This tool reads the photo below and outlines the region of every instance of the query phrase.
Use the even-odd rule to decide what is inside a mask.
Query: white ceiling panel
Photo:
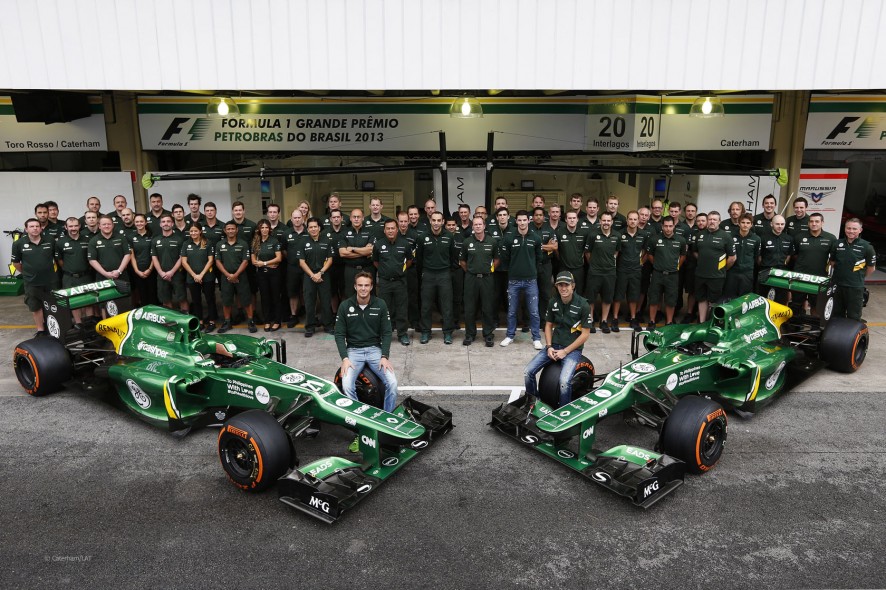
[[[0,52],[0,88],[211,90],[340,89],[660,89],[864,89],[886,87],[886,1],[873,0],[203,0],[0,0]]]

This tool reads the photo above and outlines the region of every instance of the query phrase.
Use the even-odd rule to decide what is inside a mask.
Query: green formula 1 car
[[[285,365],[285,344],[244,335],[202,333],[197,317],[153,305],[128,310],[128,284],[104,280],[90,285],[54,292],[55,299],[44,304],[49,337],[38,337],[21,343],[15,348],[13,363],[18,380],[28,393],[37,396],[49,393],[76,378],[92,389],[104,389],[117,403],[147,422],[181,435],[194,428],[221,424],[217,450],[224,470],[233,483],[244,490],[258,491],[277,483],[281,501],[326,522],[332,522],[452,428],[451,413],[408,398],[391,413],[342,395],[334,383]],[[321,423],[336,424],[357,432],[363,461],[359,463],[338,457],[329,457],[298,467],[295,439],[317,435]],[[111,317],[72,327],[71,310],[100,304]],[[378,397],[376,376],[363,374],[358,381],[361,399]]]
[[[594,375],[592,362],[584,358],[573,379],[573,402],[558,408],[559,364],[546,366],[539,379],[539,400],[522,397],[493,411],[491,425],[498,431],[536,449],[646,509],[683,483],[686,470],[699,475],[711,469],[720,457],[727,439],[727,415],[723,408],[752,413],[824,365],[843,373],[857,370],[865,358],[869,336],[865,323],[831,316],[834,289],[827,278],[774,269],[760,278],[767,289],[767,297],[750,294],[713,307],[711,319],[704,324],[667,326],[632,338],[632,361],[606,375]],[[617,414],[631,414],[639,423],[658,429],[659,437],[655,451],[623,444],[604,451],[593,448],[600,421]],[[804,313],[803,299],[813,297],[816,314]],[[647,351],[640,357],[640,342]]]

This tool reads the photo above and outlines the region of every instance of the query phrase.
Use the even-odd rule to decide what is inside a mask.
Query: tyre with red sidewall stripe
[[[262,410],[249,410],[233,417],[225,423],[218,437],[218,452],[222,466],[230,481],[243,490],[259,492],[274,484],[286,471],[290,466],[292,451],[288,435],[272,415]]]
[[[13,365],[16,376],[25,391],[31,395],[40,396],[53,392],[61,388],[72,376],[73,367],[70,355],[62,344],[54,338],[48,337],[38,337],[20,343],[14,350]]]
[[[659,447],[663,453],[684,461],[690,473],[701,474],[711,470],[719,459],[725,446],[727,435],[727,419],[724,410],[718,403],[706,398],[690,395],[680,399],[666,420],[662,428]]]
[[[839,372],[849,373],[857,371],[865,359],[869,341],[869,332],[866,323],[846,318],[836,317],[830,319],[827,323],[819,347],[819,358],[828,364],[828,367]]]

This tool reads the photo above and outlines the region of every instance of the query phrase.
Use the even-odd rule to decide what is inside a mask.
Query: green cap
[[[575,284],[574,278],[571,272],[567,271],[562,271],[556,275],[555,284],[566,283],[571,284]]]

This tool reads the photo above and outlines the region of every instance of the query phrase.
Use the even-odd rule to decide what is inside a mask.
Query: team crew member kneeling
[[[383,299],[371,295],[373,285],[372,276],[367,272],[356,273],[354,284],[355,295],[344,300],[339,307],[335,327],[335,340],[342,362],[341,367],[342,385],[345,395],[357,401],[356,380],[367,364],[385,385],[384,410],[390,413],[396,407],[397,393],[397,381],[393,367],[389,360],[392,328],[387,306]],[[349,446],[350,452],[357,452],[359,447],[357,438]]]
[[[561,271],[556,278],[557,295],[551,298],[546,314],[545,333],[546,341],[550,343],[531,360],[524,370],[524,382],[527,396],[538,397],[536,376],[545,366],[562,360],[559,387],[560,394],[558,407],[571,402],[572,388],[572,378],[576,367],[581,358],[584,343],[589,337],[592,320],[590,306],[587,300],[575,293],[575,282],[572,274],[568,271]],[[580,331],[575,329],[580,326]]]

